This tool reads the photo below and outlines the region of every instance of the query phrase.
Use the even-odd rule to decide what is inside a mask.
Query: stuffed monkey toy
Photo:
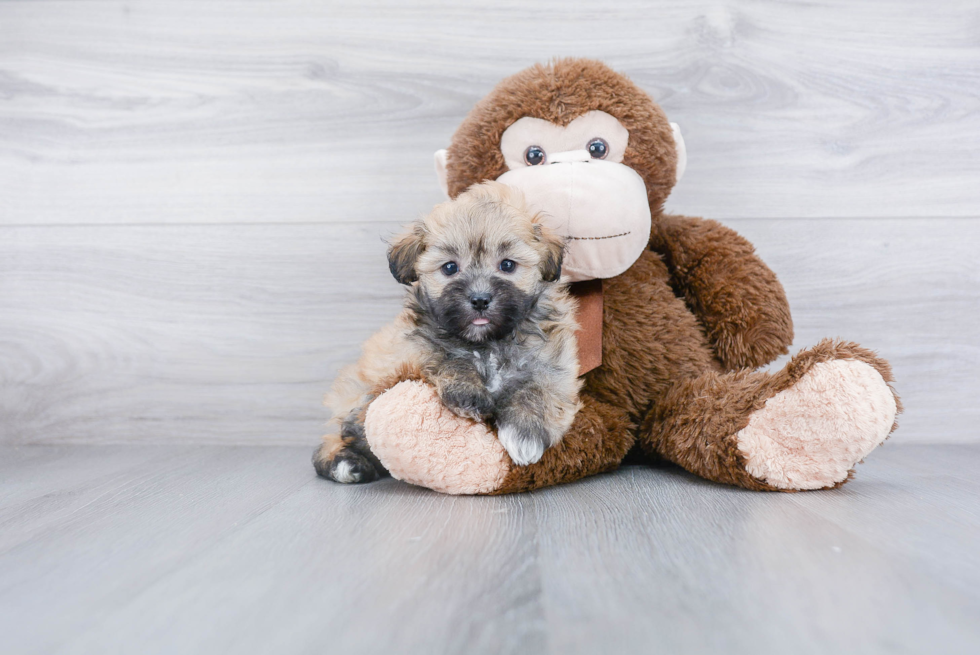
[[[777,373],[756,370],[787,351],[794,337],[790,312],[782,286],[744,238],[715,221],[665,214],[662,206],[684,167],[683,140],[656,103],[626,77],[593,60],[566,59],[531,67],[503,81],[471,111],[453,137],[449,149],[436,154],[436,169],[450,198],[479,182],[493,179],[522,190],[530,206],[546,215],[546,223],[569,240],[562,271],[579,297],[579,359],[582,376],[581,408],[565,438],[531,465],[516,466],[487,425],[454,415],[442,406],[434,390],[420,379],[395,380],[368,405],[364,422],[366,443],[347,442],[330,457],[356,446],[399,479],[451,494],[500,494],[530,490],[616,469],[632,448],[649,458],[668,460],[703,478],[752,490],[786,491],[831,488],[848,481],[856,465],[894,430],[901,407],[888,363],[855,343],[827,340],[798,353]]]

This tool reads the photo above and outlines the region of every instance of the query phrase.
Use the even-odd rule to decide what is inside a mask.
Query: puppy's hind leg
[[[364,418],[366,407],[352,411],[342,423],[340,434],[332,434],[324,436],[323,443],[314,451],[312,460],[317,473],[322,477],[344,484],[372,482],[389,474],[370,449],[366,440],[364,428]]]

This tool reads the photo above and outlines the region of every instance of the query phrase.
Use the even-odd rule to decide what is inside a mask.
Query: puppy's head
[[[534,308],[538,297],[559,280],[565,241],[545,228],[527,209],[521,193],[497,182],[487,182],[473,187],[455,199],[437,206],[432,213],[412,225],[389,249],[388,258],[392,274],[401,284],[412,284],[419,311],[425,318],[447,333],[474,342],[501,338],[515,329]]]

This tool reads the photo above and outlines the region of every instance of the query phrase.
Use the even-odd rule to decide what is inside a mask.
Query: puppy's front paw
[[[375,465],[362,455],[349,449],[343,449],[328,458],[322,456],[322,448],[317,448],[314,453],[313,460],[316,471],[321,477],[345,484],[373,482],[382,476]]]
[[[493,400],[488,391],[484,388],[471,385],[464,385],[455,384],[444,386],[440,391],[440,398],[445,406],[458,416],[478,421],[482,421],[493,414],[494,406]]]
[[[498,439],[508,453],[515,464],[522,466],[535,463],[540,460],[546,448],[546,436],[527,431],[523,431],[513,425],[501,425],[498,430]]]

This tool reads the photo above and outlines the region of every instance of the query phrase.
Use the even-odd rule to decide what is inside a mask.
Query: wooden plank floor
[[[289,446],[5,446],[0,451],[0,650],[4,653],[578,653],[629,652],[683,653],[980,652],[980,446],[888,444],[868,458],[853,482],[836,491],[765,495],[709,484],[673,468],[630,467],[572,485],[509,497],[448,497],[390,480],[367,486],[346,487],[316,479],[308,462],[309,449]]]

